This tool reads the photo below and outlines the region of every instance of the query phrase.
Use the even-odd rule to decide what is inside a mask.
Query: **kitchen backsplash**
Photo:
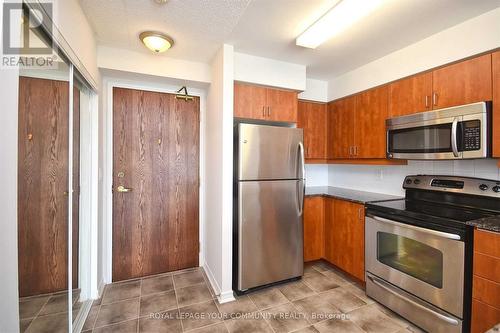
[[[349,165],[316,165],[310,164],[306,165],[306,186],[332,186],[356,189],[367,191],[398,195],[403,195],[402,182],[405,176],[411,174],[418,174],[453,175],[475,177],[489,179],[500,180],[500,170],[498,167],[498,161],[493,159],[479,159],[477,160],[445,161],[409,161],[408,165],[398,166]]]

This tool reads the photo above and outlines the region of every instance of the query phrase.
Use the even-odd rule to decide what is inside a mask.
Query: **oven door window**
[[[388,136],[389,152],[396,153],[441,153],[452,152],[451,140],[452,124],[450,123],[436,125],[417,127],[404,129],[392,130],[389,131]]]
[[[428,245],[409,238],[390,233],[382,232],[377,232],[377,257],[378,261],[384,264],[438,288],[442,288],[443,284],[443,253],[439,250]]]

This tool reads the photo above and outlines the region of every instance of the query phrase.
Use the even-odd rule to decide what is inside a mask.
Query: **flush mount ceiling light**
[[[315,48],[327,40],[337,35],[379,7],[384,0],[342,0],[338,3],[307,29],[296,39],[296,45],[308,48]]]
[[[161,53],[166,51],[172,47],[174,43],[173,39],[166,35],[162,33],[153,31],[144,31],[139,36],[140,39],[147,48],[156,53]]]
[[[161,4],[165,4],[169,1],[167,0],[154,0],[156,3]]]

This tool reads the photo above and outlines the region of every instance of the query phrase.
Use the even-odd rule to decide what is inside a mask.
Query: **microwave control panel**
[[[468,151],[479,150],[481,147],[481,136],[480,121],[476,120],[472,121],[466,121],[462,123],[463,129],[463,150]]]

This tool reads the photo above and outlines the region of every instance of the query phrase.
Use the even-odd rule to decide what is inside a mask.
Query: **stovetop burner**
[[[368,204],[368,208],[373,208],[386,211],[387,213],[394,214],[402,214],[422,220],[432,220],[439,223],[439,222],[448,224],[463,223],[494,215],[497,215],[492,212],[464,207],[460,207],[439,203],[401,199],[402,200],[387,201]]]

